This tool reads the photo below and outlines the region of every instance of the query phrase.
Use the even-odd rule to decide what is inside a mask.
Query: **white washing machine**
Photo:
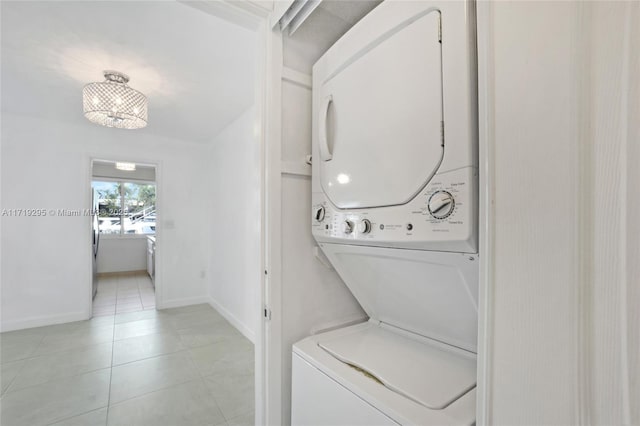
[[[473,2],[423,1],[414,2],[387,0],[362,19],[317,62],[313,69],[313,207],[312,232],[320,247],[370,318],[368,322],[311,336],[293,346],[292,421],[293,425],[471,424],[475,422],[478,281],[477,236],[477,111],[475,43],[475,11]]]

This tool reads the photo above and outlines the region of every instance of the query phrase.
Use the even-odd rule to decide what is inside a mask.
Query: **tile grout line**
[[[20,374],[25,367],[25,366],[27,359],[21,359],[23,360],[11,361],[14,362],[22,362],[22,364],[18,370],[18,371],[14,377],[9,383],[7,387],[2,393],[0,397],[4,397],[5,395],[9,393],[13,384]]]
[[[156,393],[164,391],[190,383],[195,380],[187,380],[182,382],[176,383],[169,386],[153,390],[125,399],[121,401],[115,402],[111,405],[117,406],[130,401],[150,395]]]
[[[106,340],[101,342],[93,342],[88,344],[84,343],[77,345],[72,346],[68,346],[63,349],[57,349],[44,352],[38,354],[34,354],[26,358],[20,360],[30,360],[47,356],[51,356],[57,354],[61,354],[66,352],[79,351],[88,349],[96,346],[103,345],[110,343],[110,340]]]
[[[113,306],[113,315],[115,316],[116,312],[117,296],[118,284],[117,277],[113,282],[109,282],[111,286],[115,287],[114,296],[115,300]],[[93,314],[92,318],[95,318],[97,316],[107,316],[110,314],[100,314],[96,315],[95,312],[97,307],[98,307],[95,303],[95,298],[93,302],[92,309]],[[102,280],[98,277],[98,289],[100,286],[102,281],[103,287],[106,280],[103,278]],[[112,306],[110,305],[103,305],[106,306]]]
[[[132,364],[137,362],[149,360],[151,359],[158,358],[163,356],[174,355],[187,350],[187,348],[171,352],[155,355],[139,359],[138,359],[115,365],[115,367],[119,367]],[[112,367],[114,366],[113,364]]]
[[[16,359],[6,363],[20,362],[24,362],[35,359],[58,354],[75,351],[88,349],[96,346],[105,345],[109,343],[114,344],[117,342],[160,334],[175,334],[183,343],[180,332],[209,325],[215,326],[221,322],[208,323],[206,322],[198,322],[192,325],[178,328],[171,324],[169,329],[165,330],[159,329],[151,329],[146,331],[155,331],[147,334],[137,335],[119,339],[115,339],[115,335],[112,334],[112,339],[101,342],[80,345],[38,354],[35,354],[40,346],[45,337],[50,336],[47,334],[42,335],[36,347],[30,354],[23,358]],[[212,342],[204,343],[193,346],[185,346],[185,350],[196,349],[218,343],[228,342],[236,337],[226,337],[217,342]],[[153,318],[143,318],[124,322],[111,324],[114,328],[114,334],[116,326],[127,324],[139,321],[145,321]],[[87,371],[88,372],[96,371],[110,367],[105,367]],[[121,315],[140,312],[141,311],[122,313]],[[118,365],[123,365],[136,361],[131,361]],[[155,358],[157,356],[152,356],[143,359]],[[107,317],[106,316],[98,316],[98,318]],[[173,353],[180,351],[170,352]]]
[[[62,377],[57,377],[46,381],[33,384],[17,389],[9,393],[9,388],[5,391],[4,395],[11,393],[13,393],[27,389],[35,387],[49,384],[53,382],[62,380],[69,379],[96,372],[101,370],[105,370],[111,367],[101,367],[103,368],[98,368],[91,370],[86,371],[79,373],[69,375]],[[12,382],[15,381],[15,377]]]
[[[226,425],[228,425],[229,421],[240,417],[248,413],[242,414],[228,418],[220,407],[218,400],[207,385],[207,378],[204,374],[197,366],[192,356],[191,351],[192,349],[196,349],[218,343],[223,344],[227,343],[230,339],[223,338],[221,341],[206,344],[206,345],[191,347],[187,347],[187,350],[189,357],[194,364],[203,383],[208,393],[214,401]],[[232,326],[231,324],[225,321],[217,321],[211,325],[216,326],[221,323],[227,325]],[[216,309],[211,308],[216,312]],[[255,407],[254,409],[254,416],[255,414]],[[255,371],[254,374],[255,377]]]
[[[62,377],[56,377],[46,381],[32,384],[15,390],[15,391],[9,393],[10,385],[5,391],[3,395],[30,388],[45,385],[53,382],[70,378],[78,377],[83,375],[93,373],[99,371],[113,368],[113,352],[112,353],[112,358],[111,365],[107,367],[98,368],[77,373]],[[184,351],[188,351],[188,347],[177,351],[156,355],[151,356],[115,365],[115,367],[119,367],[135,363],[140,361],[144,361],[164,356],[170,355],[174,355]],[[17,377],[17,376],[10,382],[13,383]],[[22,365],[21,369],[25,367]],[[113,345],[111,350],[113,351]],[[33,357],[28,359],[34,359]],[[76,417],[77,415],[72,416]],[[104,344],[109,342],[105,342]]]
[[[138,275],[124,272],[123,275],[118,277],[116,283],[116,297],[115,310],[114,314],[116,315],[119,313],[126,313],[137,312],[145,310],[142,301],[140,290]],[[140,308],[132,311],[118,312],[119,299],[118,294],[120,287],[121,282],[129,284],[132,279],[135,283],[136,293],[137,299],[139,303]],[[128,280],[121,280],[121,278],[125,278]]]
[[[51,423],[47,423],[47,426],[52,426],[58,423],[69,420],[91,413],[98,411],[102,409],[107,408],[107,406],[105,406],[94,409],[69,417],[68,417],[54,421],[56,422]]]
[[[192,356],[191,351],[192,348],[188,348],[187,351],[189,358],[195,367],[198,372],[198,374],[209,395],[213,400],[215,404],[225,423],[228,424],[228,420],[219,405],[217,398],[213,395],[211,391],[207,385],[205,376],[197,365],[195,361]]]
[[[10,382],[6,389],[0,396],[3,397],[10,392],[12,386],[24,368],[28,360],[36,357],[29,357],[35,353],[42,343],[47,334],[43,334],[40,339],[38,343],[34,348],[30,355],[24,358],[12,361],[10,362],[16,362],[20,361],[22,364],[19,369],[18,372]]]
[[[206,381],[206,377],[200,370],[191,356],[190,349],[198,349],[186,347],[184,349],[166,354],[156,355],[151,357],[129,362],[124,364],[117,365],[116,367],[119,367],[123,365],[132,364],[137,362],[169,355],[174,355],[182,352],[186,352],[189,359],[193,364],[198,374],[199,378],[194,380],[199,380]],[[132,400],[155,393],[164,391],[195,381],[193,380],[185,380],[185,381],[173,384],[169,386],[143,393],[130,398],[124,399],[113,404],[114,406],[119,405]],[[207,394],[212,398],[226,424],[227,419],[221,409],[217,399],[211,393],[206,383],[203,383],[207,390]],[[231,417],[231,420],[242,416],[247,413],[244,413],[237,416]],[[111,407],[111,402],[109,402],[109,407]]]
[[[200,378],[204,382],[202,374],[193,360],[189,351],[190,348],[185,346],[184,349],[165,354],[161,354],[117,365],[117,367],[141,361],[164,356],[177,354],[181,352],[186,352]],[[110,370],[109,395],[107,409],[107,426],[111,405],[111,389],[113,370],[113,362],[115,339],[115,315],[114,317],[114,332],[112,344],[112,358]],[[162,391],[191,382],[191,379],[183,382],[174,384],[168,387],[151,391],[115,403],[112,405],[118,405],[128,401],[154,393]],[[215,398],[207,388],[207,391],[212,397],[219,411],[226,423],[226,419]],[[172,323],[171,325],[172,330],[177,332]],[[145,337],[143,336],[134,336],[132,338]],[[182,341],[181,337],[178,335],[178,339]],[[139,320],[128,321],[130,322],[134,322]],[[125,339],[121,339],[118,341],[127,340]],[[154,335],[159,333],[150,333]],[[121,324],[126,324],[126,322]]]
[[[114,322],[112,331],[111,348],[111,359],[110,364],[108,393],[107,404],[107,412],[105,418],[105,426],[108,426],[109,418],[110,407],[111,395],[112,380],[113,374],[113,361],[114,357],[115,335],[116,330],[115,323],[115,314],[114,317]],[[117,298],[117,292],[116,295]],[[116,302],[117,304],[117,299]],[[117,308],[116,311],[117,313]]]
[[[34,350],[24,357],[12,360],[5,363],[0,363],[0,365],[5,364],[22,361],[22,362],[64,352],[69,352],[73,350],[88,348],[90,347],[108,343],[107,341],[100,343],[94,343],[87,345],[83,345],[60,350],[56,350],[51,352],[47,352],[39,354],[35,354],[41,345],[43,340],[52,334],[43,334],[40,339]],[[67,323],[59,324],[61,325],[65,325],[83,322],[84,320]],[[43,326],[48,327],[58,325],[56,324],[49,326]],[[79,325],[74,328],[80,328],[80,325]],[[15,330],[18,331],[24,331],[22,330]],[[26,330],[31,330],[29,329],[23,329]]]
[[[140,281],[136,275],[136,280],[137,288],[138,298],[140,302],[140,304],[143,310],[144,310],[144,305],[142,302],[142,298],[140,290]]]
[[[182,352],[186,352],[189,358],[193,364],[201,379],[203,378],[200,372],[192,358],[188,347],[184,347],[183,349],[169,353],[161,354],[133,361],[128,362],[123,364],[119,364],[117,367],[155,358],[158,358],[163,356],[174,355]],[[159,389],[154,390],[140,394],[130,398],[114,403],[113,405],[117,405],[154,393],[163,391],[189,383],[194,380],[186,380],[186,381],[178,383],[173,384],[170,386]],[[132,338],[145,337],[143,336],[134,336]],[[110,409],[111,408],[108,408],[107,417]],[[111,407],[111,404],[109,400],[109,407]],[[126,340],[127,339],[122,339],[119,341]],[[181,341],[180,336],[176,336],[180,339]],[[216,401],[216,406],[219,408]],[[221,409],[220,411],[221,415],[222,413]]]
[[[26,389],[49,384],[58,380],[63,380],[81,376],[81,375],[88,374],[108,368],[108,367],[99,368],[76,374],[72,374],[64,377],[54,378],[41,383],[37,383],[17,389],[10,392],[12,386],[18,378],[23,369],[25,368],[28,361],[52,355],[68,352],[69,350],[54,351],[49,353],[45,353],[33,356],[41,346],[46,337],[51,336],[51,333],[44,333],[40,338],[39,342],[29,356],[25,358],[15,361],[20,361],[24,364],[20,368],[19,372],[11,382],[9,386],[2,395],[4,397],[10,393],[18,392]],[[106,407],[99,407],[99,408],[76,414],[70,417],[56,419],[52,424],[85,414],[94,411],[101,409]],[[74,349],[83,349],[106,344],[109,342],[103,342],[79,347]],[[81,321],[67,323],[70,324],[77,323],[74,327],[66,332],[72,332],[81,328]]]
[[[88,344],[84,344],[77,346],[72,346],[64,349],[49,351],[51,352],[46,352],[35,355],[30,355],[24,358],[17,359],[9,362],[27,361],[45,357],[68,352],[73,352],[88,349],[97,346],[104,345],[110,343],[108,340],[103,342],[94,343]]]

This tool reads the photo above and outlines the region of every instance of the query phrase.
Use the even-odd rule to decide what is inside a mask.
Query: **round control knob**
[[[346,220],[342,225],[342,229],[345,234],[351,234],[353,231],[353,222],[349,220]]]
[[[368,234],[371,230],[371,223],[368,219],[364,219],[358,223],[357,228],[358,233],[363,234]]]
[[[428,203],[428,209],[431,216],[437,219],[443,219],[448,217],[453,211],[455,206],[455,202],[453,197],[448,191],[440,190],[442,191],[437,191],[430,196]]]
[[[325,216],[325,208],[321,206],[317,208],[316,208],[315,212],[314,217],[317,222],[321,222],[324,220]]]

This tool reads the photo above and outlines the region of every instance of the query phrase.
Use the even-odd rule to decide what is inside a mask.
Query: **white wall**
[[[487,288],[488,318],[486,413],[479,424],[511,425],[578,424],[640,424],[640,308],[637,301],[640,294],[638,221],[640,177],[638,172],[640,129],[640,4],[636,2],[499,2],[479,4],[479,37],[481,137],[489,186],[487,247],[489,255]]]
[[[159,232],[157,250],[160,308],[207,301],[205,279],[208,272],[207,243],[208,225],[206,194],[207,146],[182,141],[165,139],[142,133],[100,127],[84,121],[79,114],[78,125],[71,125],[3,113],[1,135],[2,163],[2,208],[82,209],[90,207],[90,158],[111,159],[129,159],[133,161],[158,164]],[[2,329],[6,330],[83,319],[89,317],[91,278],[91,225],[89,217],[6,217],[2,218],[2,317]]]
[[[290,425],[291,403],[291,357],[292,345],[299,340],[328,328],[367,319],[366,315],[341,279],[334,270],[326,267],[314,256],[315,241],[311,234],[311,167],[305,164],[305,157],[311,153],[311,76],[285,68],[281,91],[282,110],[281,171],[281,281],[280,285],[282,313],[281,323],[282,385],[282,424]],[[289,51],[285,48],[285,57],[296,55],[297,51]]]
[[[208,289],[212,305],[253,342],[258,331],[258,319],[260,314],[261,252],[261,150],[255,125],[256,117],[254,108],[250,108],[226,128],[210,143],[209,166],[210,173],[207,183],[207,195],[210,199],[210,218],[211,228],[209,268],[211,272],[208,282]]]
[[[119,272],[147,270],[147,237],[134,237],[112,238],[101,236],[99,244],[98,257],[98,273]]]

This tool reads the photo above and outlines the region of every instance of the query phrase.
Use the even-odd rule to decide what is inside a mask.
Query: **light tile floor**
[[[140,311],[150,309],[155,309],[155,295],[153,286],[150,278],[146,272],[127,272],[114,275],[101,276],[98,281],[98,288],[96,296],[93,301],[93,316],[114,315],[114,314]]]
[[[254,421],[254,346],[211,307],[205,304],[159,311],[153,309],[95,317],[91,320],[4,333],[0,334],[1,387],[0,422],[1,426],[74,425],[180,426],[197,425],[252,425]]]

